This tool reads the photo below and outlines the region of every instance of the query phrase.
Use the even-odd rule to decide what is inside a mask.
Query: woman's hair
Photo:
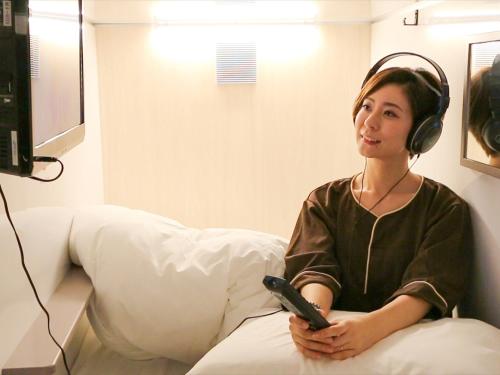
[[[366,97],[370,95],[382,87],[389,84],[396,84],[402,88],[410,104],[413,122],[411,133],[418,124],[426,118],[437,113],[439,105],[439,97],[435,91],[428,87],[429,85],[441,92],[439,79],[433,74],[422,68],[414,69],[397,67],[393,67],[378,72],[370,78],[362,88],[354,103],[352,115],[354,121],[356,116],[360,110]]]
[[[490,149],[485,142],[482,136],[483,129],[486,123],[491,117],[491,112],[489,104],[489,99],[490,91],[488,86],[485,81],[485,75],[489,73],[492,67],[484,67],[471,77],[470,86],[469,109],[468,128],[482,148],[488,156],[495,154],[494,150]]]

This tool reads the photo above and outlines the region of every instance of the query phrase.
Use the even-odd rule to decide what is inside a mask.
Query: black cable
[[[275,314],[284,310],[285,309],[281,308],[279,310],[264,314],[261,315],[251,316],[245,318],[239,323],[237,327],[232,330],[226,337],[230,336],[233,332],[241,326],[246,320],[256,318],[263,317]]]
[[[371,213],[373,209],[387,197],[392,191],[406,176],[418,160],[420,156],[420,154],[418,154],[416,160],[410,165],[406,171],[402,176],[373,206],[365,211],[361,216],[360,218],[359,216],[356,222],[358,222],[366,213]],[[362,174],[361,186],[361,190],[358,199],[359,206],[361,206],[361,199],[363,191],[363,185],[364,177],[366,169],[366,157],[365,159],[365,168]]]
[[[30,176],[28,177],[32,179],[43,182],[51,182],[57,180],[62,174],[64,170],[64,166],[62,162],[58,159],[54,157],[36,156],[32,158],[34,162],[57,162],[61,165],[61,169],[57,176],[51,179],[43,179],[38,177]]]
[[[9,222],[14,232],[18,245],[20,253],[22,266],[34,293],[36,299],[39,305],[44,312],[47,318],[47,322],[48,332],[50,336],[58,348],[61,350],[65,367],[68,375],[71,375],[67,361],[65,352],[61,345],[57,341],[54,337],[51,332],[50,325],[50,315],[46,309],[43,305],[39,297],[35,286],[27,268],[25,262],[24,257],[24,253],[22,245],[19,237],[12,220],[10,214],[8,207],[7,201],[2,188],[0,184],[0,194],[1,194],[5,209],[5,212]]]

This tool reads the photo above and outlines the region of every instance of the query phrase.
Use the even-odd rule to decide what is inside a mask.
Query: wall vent
[[[233,43],[223,42],[219,42],[216,46],[216,66],[217,84],[256,83],[256,43],[254,42]]]

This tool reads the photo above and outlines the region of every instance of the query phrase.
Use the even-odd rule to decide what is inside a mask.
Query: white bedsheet
[[[184,375],[190,370],[191,366],[185,364],[177,361],[166,359],[158,359],[139,361],[128,359],[109,349],[103,346],[96,336],[91,327],[89,327],[80,352],[76,361],[71,371],[73,375]]]

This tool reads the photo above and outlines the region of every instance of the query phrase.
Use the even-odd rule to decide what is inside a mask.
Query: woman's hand
[[[330,322],[332,326],[319,331],[314,332],[311,336],[311,340],[323,340],[330,337],[332,349],[330,353],[322,353],[322,356],[337,360],[341,360],[355,356],[369,348],[382,338],[378,335],[376,326],[374,326],[370,315],[358,317],[342,320],[334,320]]]
[[[306,356],[312,358],[329,358],[340,360],[355,356],[367,349],[385,337],[396,331],[409,326],[417,322],[425,316],[431,308],[431,304],[417,297],[402,294],[380,309],[361,316],[344,319],[330,320],[331,326],[317,331],[311,331],[307,322],[294,315],[290,317],[290,329],[296,348]],[[328,314],[323,310],[319,310],[324,317]]]
[[[355,356],[367,349],[380,340],[375,333],[375,327],[371,324],[369,315],[342,320],[335,320],[330,322],[332,326],[316,331],[310,331],[308,322],[294,315],[289,318],[292,337],[297,349],[306,357],[315,359],[324,358],[328,358],[340,360]],[[326,315],[322,309],[320,311],[324,317]]]
[[[324,337],[317,339],[312,339],[313,335],[320,331],[313,331],[309,329],[309,323],[294,314],[289,317],[290,326],[289,327],[294,343],[297,348],[304,356],[315,359],[323,358],[323,356],[333,354],[334,350],[333,343],[333,338],[327,335]],[[323,310],[319,309],[319,311],[324,318],[328,314]],[[320,330],[323,331],[331,327]]]

